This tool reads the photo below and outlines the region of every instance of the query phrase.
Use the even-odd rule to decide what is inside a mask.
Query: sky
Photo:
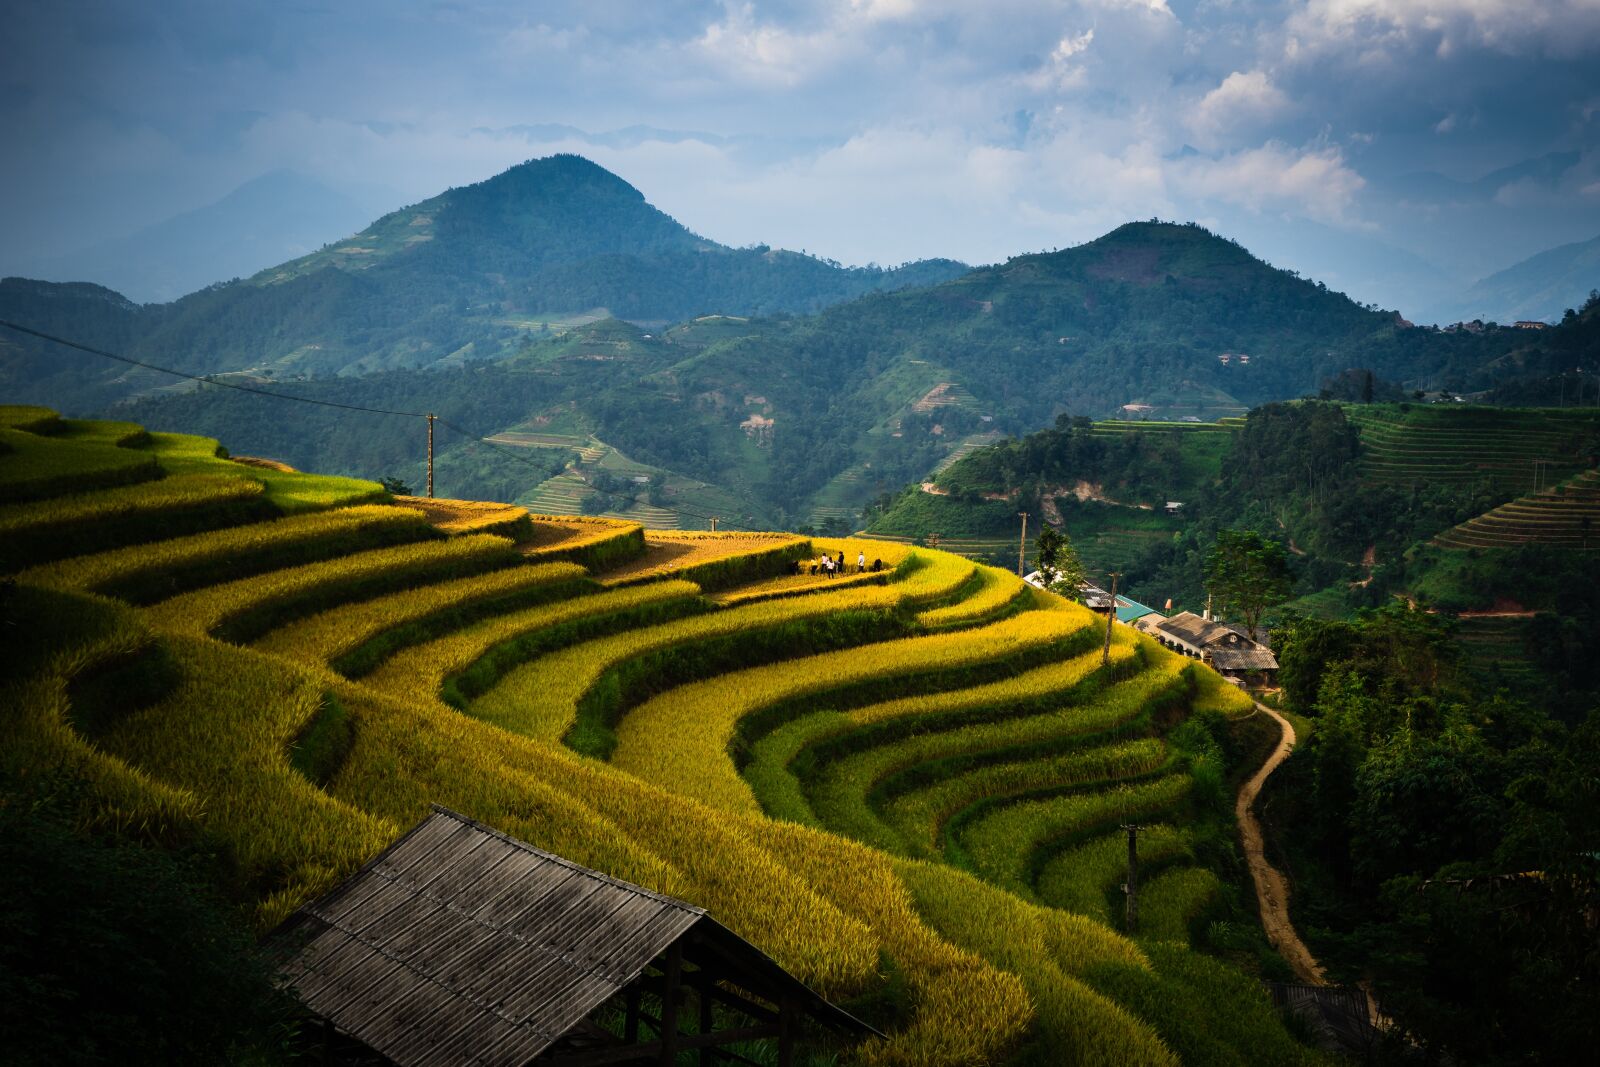
[[[944,255],[976,264],[1090,240],[1130,219],[1194,220],[1363,300],[1407,309],[1546,248],[1600,235],[1600,0],[887,0],[495,2],[140,0],[0,0],[0,235],[0,273],[23,273],[221,198],[260,175],[288,170],[333,189],[371,216],[552,152],[577,152],[616,172],[692,230],[730,245],[769,243],[860,265]]]

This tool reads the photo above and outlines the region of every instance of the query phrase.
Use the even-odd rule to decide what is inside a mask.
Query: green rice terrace
[[[1492,483],[1494,488],[1509,494],[1535,491],[1569,478],[1590,465],[1590,458],[1600,447],[1600,411],[1592,409],[1516,409],[1434,404],[1346,406],[1346,415],[1358,428],[1361,440],[1363,476],[1377,483],[1403,485]]]
[[[1435,545],[1447,548],[1506,548],[1526,544],[1541,544],[1563,548],[1585,550],[1600,546],[1600,472],[1589,469],[1569,480],[1542,491],[1520,497],[1439,534],[1432,540]]]
[[[1260,933],[1234,837],[1233,790],[1273,744],[1247,698],[1206,668],[1119,626],[1102,661],[1103,622],[1082,608],[953,554],[882,541],[644,530],[637,522],[535,514],[509,506],[391,498],[376,484],[236,463],[213,440],[0,408],[0,571],[9,636],[5,779],[68,778],[84,828],[123,831],[154,843],[215,842],[231,860],[235,901],[263,932],[356,870],[439,803],[585,866],[701,906],[816,990],[869,1020],[888,1037],[825,1052],[816,1064],[1205,1064],[1321,1062],[1280,1022],[1258,978],[1289,976]],[[1143,825],[1140,927],[1122,928],[1125,822]],[[831,579],[810,568],[817,553],[844,554],[848,573]]]

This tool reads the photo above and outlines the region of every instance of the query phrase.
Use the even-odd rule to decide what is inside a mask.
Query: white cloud
[[[1600,0],[1312,0],[1286,21],[1297,42],[1315,49],[1355,49],[1366,53],[1429,50],[1446,57],[1468,46],[1516,55],[1538,54],[1572,58],[1600,44]]]
[[[1346,163],[1341,152],[1332,146],[1298,151],[1276,141],[1262,146],[1235,152],[1214,160],[1201,157],[1188,157],[1174,166],[1173,186],[1189,197],[1235,205],[1253,212],[1284,212],[1335,225],[1359,225],[1353,214],[1354,199],[1365,185],[1364,179]]]
[[[1286,94],[1276,86],[1264,71],[1256,70],[1248,72],[1231,72],[1216,89],[1212,89],[1190,109],[1188,125],[1199,141],[1208,146],[1218,144],[1231,132],[1256,130],[1283,116],[1292,109],[1292,103]]]

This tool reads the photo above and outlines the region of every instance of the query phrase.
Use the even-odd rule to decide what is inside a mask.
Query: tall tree
[[[1046,524],[1041,529],[1036,540],[1036,547],[1039,571],[1045,586],[1055,592],[1077,600],[1081,595],[1081,588],[1086,580],[1086,573],[1067,534]]]
[[[1286,599],[1291,586],[1287,554],[1282,544],[1262,537],[1253,530],[1219,530],[1215,545],[1207,561],[1207,587],[1222,613],[1239,618],[1253,635],[1266,609]]]

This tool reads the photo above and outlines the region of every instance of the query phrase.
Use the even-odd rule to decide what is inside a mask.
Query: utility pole
[[[1137,849],[1137,837],[1140,827],[1136,824],[1131,823],[1122,825],[1127,834],[1127,872],[1124,890],[1126,897],[1125,924],[1126,932],[1131,934],[1137,931],[1138,924],[1137,873],[1138,860]]]
[[[1111,597],[1108,612],[1102,660],[1103,665],[1108,664],[1112,635],[1112,626],[1116,617],[1116,609],[1117,587],[1120,572],[1111,572]]]
[[[1026,510],[1018,513],[1021,518],[1021,534],[1019,540],[1019,551],[1018,574],[1019,578],[1025,577],[1025,558],[1027,523],[1029,514]]]
[[[710,526],[711,532],[716,532],[717,530],[718,517],[714,516],[710,518]]]
[[[427,416],[428,424],[427,484],[427,497],[431,499],[434,495],[434,423],[436,416],[430,412]]]

